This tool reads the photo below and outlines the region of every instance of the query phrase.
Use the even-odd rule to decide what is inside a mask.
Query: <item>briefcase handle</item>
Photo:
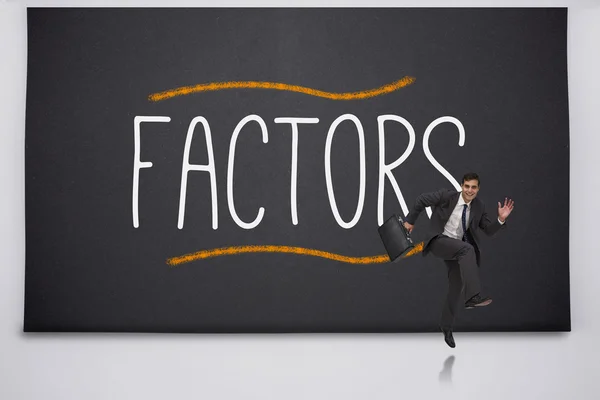
[[[396,217],[399,222],[401,227],[405,234],[408,240],[412,242],[411,235],[411,234],[406,228],[404,225],[404,221],[405,222],[401,215],[396,214]]]

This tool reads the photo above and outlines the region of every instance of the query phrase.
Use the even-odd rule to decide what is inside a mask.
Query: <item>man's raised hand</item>
[[[505,198],[504,205],[502,205],[499,201],[498,204],[498,217],[501,221],[505,221],[512,211],[514,207],[514,203],[513,199]]]

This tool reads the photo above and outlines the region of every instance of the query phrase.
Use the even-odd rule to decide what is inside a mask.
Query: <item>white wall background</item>
[[[22,334],[24,294],[24,146],[26,70],[26,6],[322,6],[322,1],[225,1],[219,4],[207,1],[0,1],[0,399],[203,399],[345,399],[457,398],[466,399],[600,399],[600,325],[600,267],[597,248],[600,237],[599,190],[600,173],[598,116],[600,112],[600,1],[331,1],[329,6],[569,6],[568,54],[571,128],[571,197],[570,222],[572,332],[524,334],[457,333],[457,349],[447,348],[440,334],[349,335],[248,335]],[[444,369],[445,361],[453,355],[454,367]],[[566,209],[562,215],[549,215],[548,218],[568,218]],[[556,186],[557,191],[570,189]]]

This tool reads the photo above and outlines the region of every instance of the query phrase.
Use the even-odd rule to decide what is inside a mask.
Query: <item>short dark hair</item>
[[[466,173],[463,177],[462,184],[466,183],[464,181],[477,180],[478,182],[479,187],[481,185],[480,180],[478,174],[477,174],[473,172],[468,172],[470,173]]]

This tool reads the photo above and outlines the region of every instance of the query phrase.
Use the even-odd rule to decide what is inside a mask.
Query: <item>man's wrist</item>
[[[498,221],[500,224],[504,224],[505,222],[505,218],[504,220],[499,217],[498,216]]]

